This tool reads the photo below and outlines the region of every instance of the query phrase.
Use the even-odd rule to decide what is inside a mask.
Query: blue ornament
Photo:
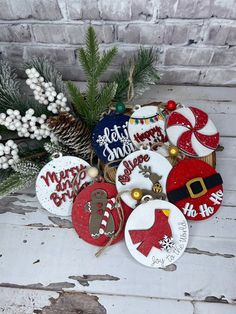
[[[102,161],[106,163],[115,161],[119,159],[122,159],[131,153],[135,150],[134,146],[131,141],[128,132],[127,125],[128,127],[129,116],[121,114],[115,114],[113,113],[106,116],[100,121],[97,124],[93,131],[92,138],[92,144],[95,151],[97,155]]]

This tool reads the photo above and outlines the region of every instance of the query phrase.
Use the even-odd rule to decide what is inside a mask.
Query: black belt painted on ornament
[[[168,200],[173,203],[175,203],[181,200],[185,199],[189,197],[193,198],[197,198],[202,196],[207,193],[207,190],[223,183],[222,176],[218,173],[216,173],[206,178],[198,177],[197,177],[188,181],[185,185],[180,188],[171,191],[167,193],[168,195]]]

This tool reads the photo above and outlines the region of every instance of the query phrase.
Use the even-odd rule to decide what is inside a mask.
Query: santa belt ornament
[[[199,177],[194,178],[188,181],[185,185],[180,188],[168,192],[168,200],[172,203],[176,203],[181,200],[185,199],[189,197],[193,198],[198,198],[206,194],[208,189],[209,189],[222,184],[223,182],[221,175],[219,173],[215,173],[215,174],[209,176],[205,178]]]

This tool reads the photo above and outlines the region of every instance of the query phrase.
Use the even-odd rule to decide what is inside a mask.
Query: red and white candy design
[[[105,231],[109,218],[110,217],[112,208],[114,208],[115,204],[115,198],[110,198],[112,199],[109,199],[106,206],[106,210],[104,212],[103,217],[101,223],[100,229],[99,230],[99,234],[101,235],[105,233]]]
[[[210,118],[209,120],[208,114],[201,110],[197,108],[193,107],[186,107],[175,110],[171,113],[167,121],[166,130],[169,141],[174,145],[175,145],[185,153],[193,157],[201,157],[206,156],[212,153],[217,147],[219,143],[219,134],[214,124]]]

